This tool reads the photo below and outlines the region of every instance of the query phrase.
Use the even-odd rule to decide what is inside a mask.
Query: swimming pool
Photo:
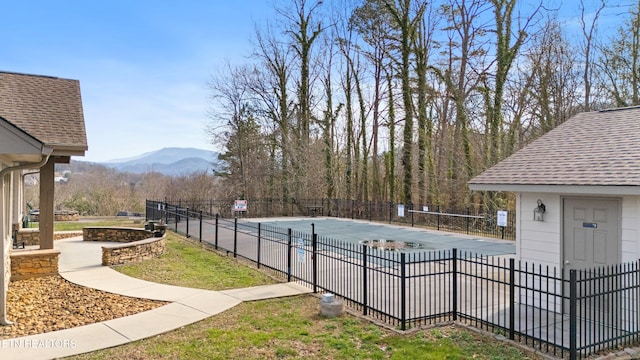
[[[357,243],[367,242],[372,243],[389,240],[393,242],[403,242],[417,244],[411,247],[407,247],[402,251],[421,250],[449,250],[455,248],[463,252],[468,252],[486,255],[495,255],[516,254],[515,241],[494,239],[432,230],[357,220],[349,220],[334,218],[263,218],[259,219],[246,219],[247,222],[256,223],[308,233],[314,232],[320,236]]]

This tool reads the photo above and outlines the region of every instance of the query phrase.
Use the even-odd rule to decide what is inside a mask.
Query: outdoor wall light
[[[543,221],[543,214],[545,213],[546,207],[539,198],[537,201],[537,206],[533,211],[534,217],[534,221]]]

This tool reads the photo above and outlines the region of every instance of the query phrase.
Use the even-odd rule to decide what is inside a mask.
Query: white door
[[[563,243],[564,271],[567,279],[570,269],[585,269],[609,265],[618,264],[620,259],[620,221],[619,217],[620,207],[620,200],[612,199],[590,198],[565,198],[564,203],[564,230]]]
[[[608,265],[618,264],[620,257],[620,204],[619,200],[602,198],[565,198],[564,203],[563,265],[564,277],[568,281],[570,277],[570,270],[591,269]],[[596,293],[605,294],[611,283],[606,281],[599,281],[595,284],[590,282],[579,285],[577,297],[590,300],[577,303],[579,316],[586,316],[608,324],[611,320],[609,315],[612,304],[611,296],[605,295],[599,295],[595,297],[585,297]],[[565,282],[565,296],[569,296],[569,283]]]

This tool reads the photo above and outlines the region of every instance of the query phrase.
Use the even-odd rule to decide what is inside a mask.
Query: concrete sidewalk
[[[0,341],[0,359],[51,359],[79,354],[116,346],[164,333],[204,319],[237,305],[241,302],[304,294],[312,291],[296,283],[286,283],[220,291],[213,291],[173,286],[154,283],[129,277],[101,264],[101,246],[106,243],[94,242],[83,242],[81,237],[55,241],[55,247],[61,251],[59,266],[60,275],[71,282],[84,286],[132,297],[166,301],[171,303],[156,309],[117,319],[64,330]]]

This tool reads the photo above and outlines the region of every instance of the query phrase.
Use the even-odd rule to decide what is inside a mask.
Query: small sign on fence
[[[304,246],[304,240],[301,238],[299,238],[298,241],[298,247],[297,251],[298,257],[298,262],[304,262],[304,257],[305,253]]]
[[[405,213],[404,209],[404,205],[402,204],[398,204],[398,217],[404,217],[404,213]]]
[[[497,211],[497,225],[501,227],[505,227],[507,226],[507,222],[508,212],[506,211]]]
[[[234,202],[233,211],[236,212],[245,212],[247,211],[247,207],[248,205],[247,200],[235,200]]]

